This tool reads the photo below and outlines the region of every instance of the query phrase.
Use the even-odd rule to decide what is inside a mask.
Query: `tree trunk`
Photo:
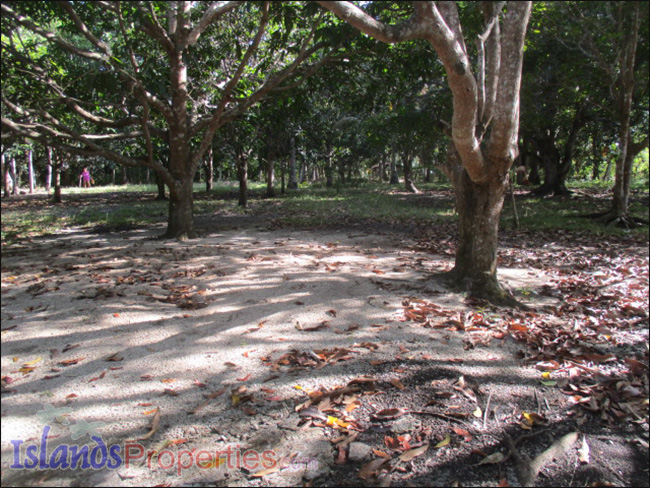
[[[30,148],[30,150],[28,150],[28,171],[29,189],[29,193],[32,194],[34,193],[35,182],[33,162],[33,152]]]
[[[275,197],[274,182],[275,178],[274,165],[274,161],[273,157],[269,154],[266,161],[266,196],[270,198]]]
[[[166,233],[161,237],[165,238],[174,238],[183,241],[197,236],[194,229],[193,206],[193,180],[186,177],[184,181],[178,181],[174,188],[170,188],[169,204],[168,225]]]
[[[288,185],[288,189],[293,190],[297,189],[298,187],[297,175],[296,160],[295,137],[291,135],[290,140],[290,172]]]
[[[247,197],[248,166],[248,154],[242,151],[237,154],[237,168],[239,184],[239,198],[238,205],[242,207],[246,208],[248,200]]]
[[[9,166],[6,162],[4,153],[1,155],[2,167],[3,182],[4,196],[8,198],[11,194],[11,190],[12,182],[10,175]]]
[[[326,187],[331,189],[334,185],[334,182],[333,178],[334,174],[332,160],[332,149],[329,144],[326,149],[326,166],[325,170],[326,180]]]
[[[507,175],[493,177],[482,183],[472,182],[466,171],[462,170],[450,175],[454,187],[456,207],[459,218],[459,240],[455,260],[455,265],[449,275],[454,284],[476,296],[487,299],[494,303],[516,304],[515,300],[500,286],[497,276],[497,259],[499,222],[507,187],[505,182]],[[460,156],[450,147],[447,158],[448,162]]]
[[[545,173],[544,182],[541,186],[535,189],[532,193],[538,196],[543,196],[551,194],[555,196],[569,195],[571,192],[566,186],[566,182],[571,171],[573,159],[573,155],[579,131],[584,124],[583,119],[584,105],[576,113],[562,156],[556,146],[554,133],[549,129],[542,139],[533,139],[538,157],[541,159]]]
[[[413,181],[412,174],[412,160],[411,156],[408,151],[403,153],[404,178],[405,184],[405,188],[407,192],[419,194],[420,192],[416,187]]]
[[[165,192],[165,184],[163,180],[158,174],[157,172],[154,173],[157,189],[157,195],[155,199],[157,201],[162,201],[167,200],[167,198]]]
[[[19,183],[16,165],[15,157],[12,157],[10,165],[10,174],[13,182],[12,195],[15,195],[19,193]]]
[[[207,156],[205,163],[206,177],[206,192],[211,192],[213,189],[214,171],[213,150],[211,146],[208,151]]]
[[[63,159],[61,153],[57,151],[53,153],[54,159],[54,184],[53,203],[57,204],[62,203],[62,191],[61,187],[62,179],[62,165]]]
[[[390,184],[393,185],[399,184],[399,179],[397,170],[396,159],[396,154],[394,151],[391,155],[390,174]]]
[[[45,184],[46,190],[49,194],[51,188],[52,182],[52,174],[53,170],[52,163],[52,148],[48,146],[47,149],[47,160],[46,175]]]
[[[127,168],[126,166],[122,166],[122,185],[128,185],[128,179]]]

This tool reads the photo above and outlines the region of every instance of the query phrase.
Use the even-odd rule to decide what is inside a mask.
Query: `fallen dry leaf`
[[[403,462],[407,462],[421,455],[428,450],[429,444],[425,444],[422,446],[417,448],[411,449],[400,454],[399,459]]]

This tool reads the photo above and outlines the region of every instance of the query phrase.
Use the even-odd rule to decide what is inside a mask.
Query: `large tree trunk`
[[[497,259],[499,222],[507,187],[506,185],[507,175],[494,175],[483,183],[476,183],[471,180],[465,170],[448,173],[453,183],[457,213],[459,217],[459,238],[454,267],[448,276],[455,285],[479,297],[487,299],[495,303],[516,304],[515,300],[500,286],[497,276]],[[458,169],[457,160],[459,156],[454,147],[449,147],[446,168],[451,164]]]
[[[196,237],[194,226],[193,203],[193,182],[192,178],[187,178],[183,181],[178,181],[174,188],[170,188],[168,222],[168,226],[163,238],[174,238],[182,241],[188,239]]]

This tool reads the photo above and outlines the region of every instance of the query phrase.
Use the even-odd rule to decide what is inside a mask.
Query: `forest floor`
[[[227,210],[197,215],[198,238],[185,243],[154,239],[165,230],[162,223],[123,229],[72,226],[52,234],[2,244],[2,486],[499,486],[648,486],[648,237],[630,234],[596,236],[584,232],[513,230],[501,232],[499,278],[530,311],[497,308],[443,288],[436,275],[452,266],[455,242],[453,221],[434,226],[333,217],[317,227],[289,226],[277,205],[259,203],[250,216]],[[101,469],[63,469],[73,446],[88,447]],[[46,200],[25,197],[2,201],[3,209],[36,211]],[[416,196],[399,195],[430,207],[450,196],[429,192]],[[133,196],[111,195],[94,204],[107,212]]]

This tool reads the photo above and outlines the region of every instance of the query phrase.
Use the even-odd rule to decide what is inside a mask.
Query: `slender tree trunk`
[[[30,148],[30,150],[28,150],[28,171],[29,189],[29,193],[32,194],[34,193],[35,182],[33,162],[33,152]]]
[[[47,149],[47,158],[46,175],[45,184],[46,190],[49,194],[51,188],[52,182],[52,175],[53,171],[52,160],[52,148],[48,146]]]
[[[214,164],[213,157],[214,155],[212,147],[210,147],[207,153],[207,157],[205,163],[206,179],[205,184],[206,182],[206,192],[210,192],[213,190],[214,178]]]
[[[332,160],[332,150],[331,145],[328,144],[326,150],[326,166],[325,170],[326,178],[326,187],[331,189],[334,185],[334,182],[333,178],[334,174]]]
[[[412,158],[410,153],[411,152],[407,151],[403,153],[404,178],[405,184],[405,188],[407,192],[419,194],[420,192],[415,185],[413,181],[412,170]]]
[[[274,163],[274,159],[269,151],[266,162],[266,196],[270,198],[276,197],[275,196],[274,182],[275,178]]]
[[[8,198],[11,194],[11,189],[12,183],[10,175],[9,166],[6,162],[4,153],[1,155],[2,167],[3,182],[4,196]]]
[[[63,157],[60,151],[55,151],[53,157],[54,155],[54,184],[53,203],[57,204],[62,203],[62,169]]]
[[[122,185],[128,185],[128,175],[126,166],[122,166]]]
[[[157,201],[162,201],[167,200],[167,198],[165,192],[165,184],[162,178],[155,171],[154,176],[157,188],[157,195],[155,199]]]
[[[248,155],[245,151],[240,151],[237,155],[237,168],[239,184],[239,198],[238,205],[245,208],[247,207],[248,199],[247,191],[248,173]]]
[[[396,153],[392,152],[391,156],[390,173],[390,184],[393,185],[399,184],[399,179],[397,170],[396,157]]]
[[[298,188],[297,172],[296,163],[296,158],[295,137],[291,135],[290,140],[290,173],[289,178],[288,189],[293,190]]]
[[[15,195],[19,193],[19,176],[17,172],[15,157],[12,157],[10,165],[10,171],[11,177],[13,181],[12,195]]]

